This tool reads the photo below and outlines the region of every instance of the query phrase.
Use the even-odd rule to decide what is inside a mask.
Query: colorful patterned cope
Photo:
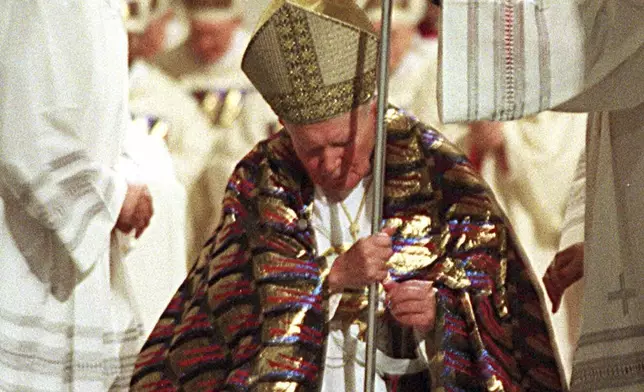
[[[319,391],[324,360],[327,308],[325,280],[328,270],[324,257],[317,256],[313,229],[300,223],[310,218],[313,187],[296,159],[290,139],[284,131],[259,144],[238,164],[228,184],[222,221],[187,278],[160,319],[139,356],[132,382],[132,391]],[[493,392],[540,391],[563,391],[543,311],[544,307],[515,244],[514,236],[491,193],[463,155],[437,132],[399,110],[391,107],[386,115],[388,136],[384,212],[385,224],[398,228],[394,238],[395,255],[390,262],[391,276],[400,281],[413,278],[435,280],[438,305],[436,327],[427,338],[431,346],[429,371],[414,382],[388,376],[389,389],[397,391]],[[391,356],[413,357],[411,330],[395,326],[389,317],[389,347],[380,348]],[[364,310],[359,304],[348,317],[358,319]]]

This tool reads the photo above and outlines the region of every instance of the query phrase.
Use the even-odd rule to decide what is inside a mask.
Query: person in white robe
[[[152,214],[151,198],[145,186],[128,183],[124,175],[116,170],[128,122],[127,97],[127,47],[120,0],[51,1],[3,1],[0,23],[0,238],[0,258],[3,268],[0,286],[0,389],[8,391],[127,391],[141,333],[140,322],[131,301],[131,289],[113,230],[143,234]]]
[[[559,251],[548,268],[543,278],[543,282],[553,305],[552,309],[553,313],[557,312],[563,301],[569,300],[572,292],[578,292],[583,290],[583,269],[585,222],[586,155],[584,150],[579,159],[569,194],[569,199],[567,204],[559,242]]]
[[[444,0],[442,8],[441,99],[443,119],[448,122],[481,118],[505,120],[552,108],[559,110],[592,112],[588,119],[586,151],[584,165],[586,197],[576,199],[585,203],[585,226],[583,247],[572,248],[576,264],[583,260],[584,289],[581,334],[574,360],[572,391],[641,391],[644,386],[644,297],[641,283],[644,272],[644,247],[642,243],[644,200],[644,182],[640,173],[644,170],[644,159],[641,153],[644,142],[644,23],[644,3],[629,0],[539,1],[521,3]]]
[[[217,0],[201,1],[185,0],[184,4],[187,10],[190,26],[190,38],[182,45],[157,57],[156,63],[171,76],[178,79],[182,87],[196,98],[210,125],[210,137],[205,139],[193,135],[189,136],[208,151],[204,165],[200,167],[198,180],[189,191],[189,223],[197,235],[188,245],[189,262],[195,260],[202,246],[214,230],[220,214],[219,210],[226,186],[226,182],[236,163],[259,141],[276,129],[277,118],[242,72],[240,66],[243,53],[251,34],[243,26],[244,9],[242,0],[226,1]]]

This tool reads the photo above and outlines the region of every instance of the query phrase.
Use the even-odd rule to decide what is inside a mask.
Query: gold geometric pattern
[[[376,72],[377,38],[369,26],[366,16],[352,1],[322,0],[313,5],[300,1],[276,0],[269,8],[246,50],[241,68],[280,118],[289,122],[299,124],[319,122],[349,111],[369,100],[374,95]]]

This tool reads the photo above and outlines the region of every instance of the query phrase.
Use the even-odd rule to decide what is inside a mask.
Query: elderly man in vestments
[[[145,230],[152,213],[151,199],[145,186],[129,184],[122,173],[115,170],[128,122],[127,101],[127,45],[120,0],[50,1],[10,1],[3,2],[0,24],[0,260],[2,267],[0,292],[0,389],[8,391],[122,391],[127,389],[141,334],[138,318],[130,300],[130,289],[113,232],[114,227],[123,232],[135,231],[137,237]]]
[[[196,259],[202,246],[211,235],[221,214],[221,205],[227,180],[235,165],[256,143],[264,138],[276,128],[277,120],[269,107],[240,69],[242,56],[251,34],[243,26],[243,0],[183,0],[190,26],[190,37],[184,44],[157,57],[156,62],[169,75],[179,80],[181,87],[195,98],[203,114],[209,122],[209,134],[207,139],[191,134],[191,140],[207,149],[206,160],[199,166],[198,179],[189,190],[189,223],[196,236],[188,246],[188,256],[190,264]]]
[[[365,355],[364,330],[366,285],[383,281],[382,304],[377,321],[376,390],[563,391],[562,384],[552,345],[541,291],[491,193],[466,160],[441,134],[393,106],[386,112],[387,158],[385,178],[384,229],[371,236],[371,157],[375,142],[375,91],[377,38],[366,15],[352,0],[300,1],[274,0],[263,15],[243,59],[242,68],[284,124],[284,128],[259,144],[239,162],[228,183],[221,221],[194,268],[166,310],[138,358],[132,391],[227,390],[285,391],[362,391]]]
[[[593,111],[588,120],[586,154],[581,161],[570,216],[579,218],[580,204],[585,206],[585,236],[580,236],[579,224],[569,221],[573,233],[566,236],[566,244],[573,244],[554,259],[564,266],[553,265],[545,279],[555,302],[560,298],[561,289],[576,279],[583,259],[584,291],[581,334],[574,360],[572,391],[641,391],[644,386],[644,299],[641,282],[644,275],[644,246],[642,242],[644,201],[644,182],[640,173],[644,170],[644,159],[641,153],[644,143],[644,23],[644,6],[641,2],[625,0],[547,1],[522,2],[470,1],[444,0],[442,15],[442,88],[440,96],[445,121],[459,121],[483,118],[506,120],[551,108],[568,111]],[[586,182],[586,195],[580,197],[579,185]],[[574,232],[584,243],[571,241]]]

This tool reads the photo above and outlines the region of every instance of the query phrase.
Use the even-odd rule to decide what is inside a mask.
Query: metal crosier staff
[[[385,114],[387,108],[388,84],[388,69],[391,23],[392,0],[382,0],[381,37],[379,47],[379,56],[377,128],[373,173],[374,189],[373,195],[372,228],[372,234],[378,233],[381,227],[384,189],[384,167],[386,143]],[[376,312],[378,304],[378,283],[372,283],[369,287],[366,357],[364,392],[374,392],[376,350],[375,344],[376,328]]]

